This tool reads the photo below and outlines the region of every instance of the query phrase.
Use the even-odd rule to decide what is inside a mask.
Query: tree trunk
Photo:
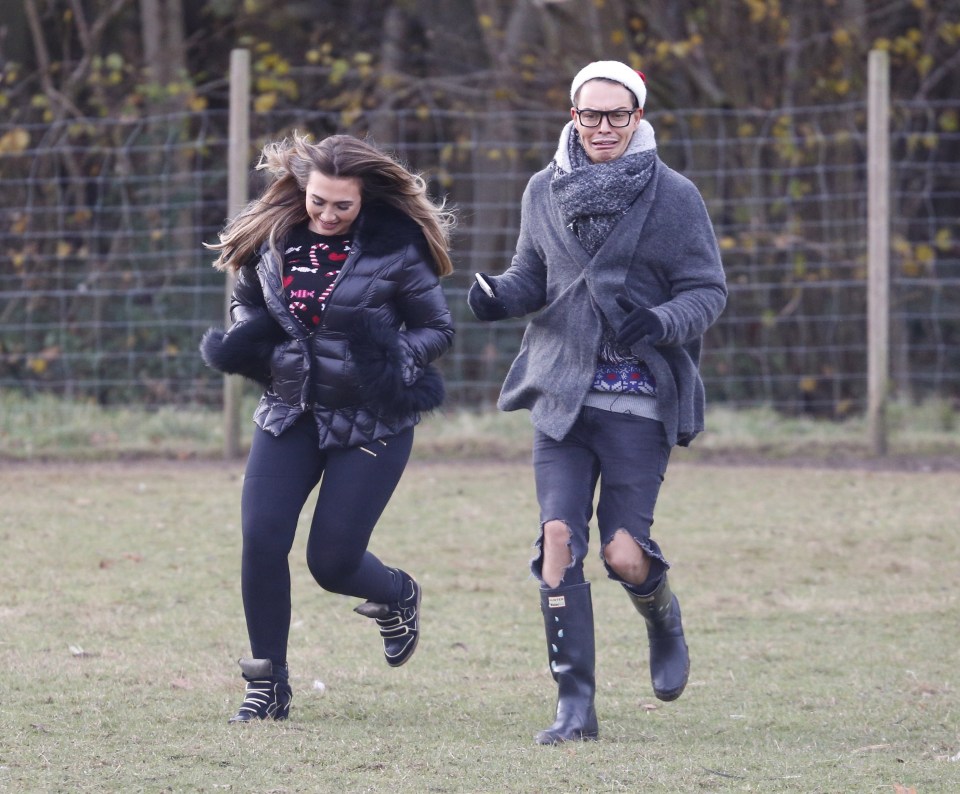
[[[144,72],[148,80],[166,86],[187,72],[182,0],[139,0]]]

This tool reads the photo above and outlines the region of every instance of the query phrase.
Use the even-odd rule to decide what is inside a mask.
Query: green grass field
[[[303,531],[292,556],[294,612],[290,659],[295,698],[288,723],[227,726],[243,688],[235,660],[248,652],[238,592],[240,463],[165,461],[74,463],[0,463],[0,567],[0,791],[216,792],[953,792],[960,791],[960,530],[957,519],[960,473],[714,465],[678,451],[664,487],[655,532],[675,566],[671,580],[683,604],[692,661],[691,683],[681,700],[665,705],[651,697],[643,626],[619,587],[605,579],[593,550],[588,565],[597,613],[599,742],[535,747],[532,734],[551,722],[556,691],[547,671],[536,589],[526,566],[538,521],[530,469],[524,462],[414,461],[374,537],[373,549],[387,561],[412,570],[424,586],[423,637],[415,658],[398,671],[385,666],[374,626],[351,611],[356,601],[320,592],[305,569]]]

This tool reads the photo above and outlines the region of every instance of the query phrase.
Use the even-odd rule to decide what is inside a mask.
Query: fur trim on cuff
[[[445,398],[445,388],[440,370],[429,364],[412,378],[404,378],[405,369],[409,374],[413,366],[411,354],[402,343],[398,332],[366,319],[359,323],[350,340],[351,353],[354,359],[362,398],[366,404],[378,410],[386,416],[399,417],[411,414],[430,411],[440,406]]]
[[[265,386],[269,384],[271,375],[270,361],[275,345],[287,337],[281,327],[268,315],[264,314],[236,324],[227,332],[215,327],[209,328],[202,337],[199,347],[204,362],[211,368],[224,373],[240,375]]]

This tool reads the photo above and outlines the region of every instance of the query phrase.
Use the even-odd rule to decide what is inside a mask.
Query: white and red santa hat
[[[645,79],[643,74],[618,61],[597,61],[589,64],[579,71],[572,81],[570,94],[571,102],[575,105],[575,95],[582,85],[587,81],[600,78],[610,80],[621,84],[635,95],[639,108],[643,108],[646,97]]]

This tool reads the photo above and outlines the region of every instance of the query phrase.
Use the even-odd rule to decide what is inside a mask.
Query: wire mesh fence
[[[115,404],[218,404],[222,398],[221,379],[201,363],[196,345],[206,327],[223,322],[223,280],[200,243],[214,240],[226,215],[227,113],[212,111],[133,119],[87,119],[37,126],[0,125],[0,388]],[[698,184],[714,221],[730,286],[729,308],[707,337],[703,369],[710,399],[736,406],[770,405],[784,412],[839,416],[863,410],[866,399],[866,106],[851,104],[796,109],[650,112],[662,159]],[[565,113],[506,112],[464,113],[410,110],[348,118],[329,112],[253,114],[251,165],[260,144],[298,129],[319,137],[339,131],[367,134],[424,174],[434,195],[446,195],[461,213],[453,254],[458,272],[444,283],[458,327],[455,348],[441,360],[452,405],[492,405],[522,336],[524,320],[482,325],[471,318],[463,297],[473,271],[500,272],[508,266],[518,230],[520,197],[529,176],[552,159]],[[892,387],[903,399],[960,398],[960,104],[895,104],[892,126]],[[254,175],[250,191],[263,187]]]

